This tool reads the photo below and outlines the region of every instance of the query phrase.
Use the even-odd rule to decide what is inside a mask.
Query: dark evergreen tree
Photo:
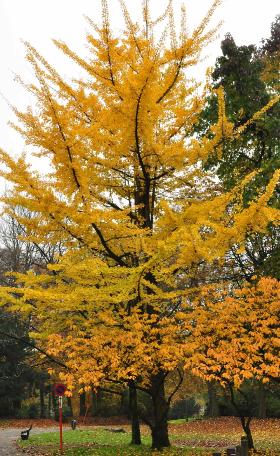
[[[32,354],[32,350],[27,346],[25,342],[29,342],[26,325],[15,315],[1,311],[0,314],[0,401],[1,405],[0,410],[0,417],[16,416],[21,408],[21,403],[26,394],[26,387],[32,378],[32,369],[28,364],[28,359]]]
[[[236,128],[244,124],[258,111],[279,93],[280,21],[280,15],[271,26],[271,35],[268,39],[263,40],[260,49],[253,45],[245,46],[237,46],[232,36],[228,34],[221,44],[222,54],[217,60],[212,76],[212,84],[215,89],[222,84],[224,89],[226,105],[226,114]],[[229,189],[239,182],[246,173],[253,171],[258,172],[244,190],[244,205],[256,195],[267,183],[273,173],[280,165],[280,103],[268,110],[264,115],[249,126],[242,137],[230,143],[222,143],[223,155],[214,154],[206,165],[217,172],[221,184]],[[255,234],[248,232],[245,251],[240,252],[238,244],[228,252],[228,260],[225,267],[219,273],[223,278],[241,286],[244,280],[251,281],[264,275],[274,277],[280,280],[280,229],[271,225],[269,233],[263,234]],[[272,392],[273,385],[263,385],[248,382],[241,396],[237,391],[232,391],[235,408],[225,410],[227,414],[237,413],[265,417],[268,411],[268,398],[274,397]],[[212,122],[217,120],[217,101],[215,96],[211,94],[207,108],[202,115],[198,130],[206,133]],[[280,186],[269,203],[278,209],[280,205]],[[246,398],[246,404],[240,403]]]
[[[270,89],[271,93],[279,93],[280,87],[280,80],[279,76],[280,72],[280,15],[278,15],[273,23],[271,27],[271,35],[268,39],[262,40],[262,44],[259,50],[260,56],[265,64],[265,69],[263,73],[263,79],[267,85]]]
[[[226,112],[229,119],[234,123],[235,127],[245,124],[254,114],[267,104],[274,95],[263,78],[263,74],[266,67],[266,62],[255,45],[244,46],[237,46],[232,36],[228,34],[221,44],[222,56],[218,58],[212,75],[213,87],[223,86],[226,100]],[[250,125],[242,137],[233,142],[223,145],[223,155],[220,159],[214,154],[207,165],[217,167],[217,172],[226,187],[231,187],[248,172],[262,169],[262,173],[253,180],[251,191],[255,192],[267,182],[273,172],[280,164],[279,142],[280,126],[280,109],[278,103],[264,114],[261,118]],[[198,129],[204,132],[208,130],[210,124],[217,119],[217,100],[213,94],[209,99],[208,107],[204,112]]]
[[[271,27],[271,37],[263,41],[260,49],[253,45],[245,46],[237,46],[232,36],[228,34],[221,44],[222,54],[217,60],[212,76],[212,84],[215,88],[222,85],[225,93],[226,111],[228,117],[235,127],[245,124],[253,115],[257,111],[267,104],[279,89],[275,84],[272,91],[271,80],[268,75],[275,67],[275,58],[279,62],[279,49],[280,21],[278,17]],[[264,188],[275,169],[280,168],[280,104],[277,103],[260,118],[248,127],[242,137],[230,143],[223,142],[223,155],[213,154],[207,165],[217,172],[221,184],[227,188],[231,188],[247,173],[251,171],[257,171],[256,175],[247,186],[244,193],[244,205],[248,200],[252,200],[257,193]],[[230,251],[227,271],[223,271],[224,276],[239,283],[243,280],[250,280],[255,276],[265,275],[280,278],[280,230],[272,226],[269,235],[254,234],[248,233],[246,250],[240,254],[238,246]],[[198,128],[198,132],[206,132],[213,121],[217,120],[217,100],[213,94],[209,97],[207,109],[203,112]],[[279,188],[270,204],[278,208],[280,203]],[[268,56],[273,56],[273,69],[268,63]]]
[[[279,52],[280,50],[280,15],[277,15],[275,21],[272,23],[271,28],[271,35],[269,38],[265,39],[262,40],[262,45],[260,49],[261,53],[261,55],[273,55]]]

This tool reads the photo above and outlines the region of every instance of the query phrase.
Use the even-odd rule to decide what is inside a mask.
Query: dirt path
[[[17,428],[2,428],[0,431],[0,456],[21,456],[25,453],[17,448],[16,442],[20,437],[21,429]],[[57,428],[48,428],[36,428],[31,430],[32,434],[53,431],[57,431]]]

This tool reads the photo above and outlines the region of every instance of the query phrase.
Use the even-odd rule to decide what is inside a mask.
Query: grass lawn
[[[64,454],[68,456],[124,456],[157,454],[157,452],[152,452],[150,448],[151,444],[151,438],[146,433],[142,437],[142,447],[130,445],[130,441],[131,437],[129,432],[125,433],[113,433],[101,428],[84,429],[72,431],[68,430],[63,434],[64,444]],[[52,455],[60,453],[56,450],[59,446],[59,432],[49,432],[35,435],[27,441],[20,442],[21,447],[30,446],[37,449],[43,453]],[[173,448],[163,453],[171,456],[191,454],[188,449]],[[202,451],[197,450],[196,454],[201,455]]]
[[[219,418],[187,422],[180,420],[170,422],[170,439],[173,447],[162,453],[170,456],[197,455],[211,455],[214,450],[222,451],[229,446],[234,446],[239,443],[242,432],[238,420],[233,418]],[[145,455],[155,455],[158,453],[150,450],[151,440],[149,430],[144,426],[142,430],[142,447],[130,445],[130,434],[128,426],[123,426],[127,433],[114,433],[107,431],[102,427],[76,429],[75,431],[70,430],[64,431],[64,456],[122,456]],[[256,420],[251,424],[256,447],[262,455],[280,455],[280,420]],[[19,442],[22,447],[28,447],[35,456],[43,454],[59,455],[59,432],[49,432],[31,436],[28,441]]]

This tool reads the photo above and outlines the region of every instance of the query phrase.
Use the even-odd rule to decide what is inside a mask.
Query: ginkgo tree
[[[204,138],[198,138],[195,133],[195,126],[206,101],[208,86],[204,88],[188,76],[188,69],[198,64],[205,46],[215,37],[216,29],[209,29],[209,23],[218,4],[217,0],[199,25],[190,34],[186,32],[184,7],[179,36],[174,25],[174,15],[171,0],[163,15],[153,20],[150,15],[149,2],[143,1],[143,22],[134,24],[124,2],[120,0],[126,27],[122,37],[116,37],[111,29],[107,2],[103,0],[103,22],[100,27],[89,21],[94,30],[87,37],[90,53],[88,58],[81,58],[63,42],[55,41],[57,47],[88,74],[72,81],[67,81],[28,43],[27,58],[33,68],[37,81],[26,86],[36,100],[36,105],[23,113],[15,109],[19,122],[15,127],[32,147],[31,155],[49,160],[50,172],[41,173],[34,170],[24,156],[16,160],[2,150],[3,176],[14,184],[10,194],[3,199],[8,208],[19,205],[34,213],[33,218],[20,217],[20,223],[25,227],[27,239],[42,243],[47,234],[48,241],[63,243],[66,252],[43,274],[17,274],[17,287],[1,289],[1,301],[15,310],[30,313],[39,329],[32,334],[53,356],[62,357],[67,369],[60,374],[71,392],[77,383],[83,388],[97,386],[105,382],[132,384],[149,395],[153,405],[153,416],[144,418],[151,427],[153,448],[170,446],[168,435],[167,416],[172,394],[166,398],[165,382],[169,372],[178,372],[178,386],[182,380],[181,370],[188,348],[185,323],[189,313],[185,306],[189,298],[189,290],[200,264],[223,258],[226,251],[234,244],[242,245],[247,230],[264,231],[267,225],[279,221],[279,213],[268,204],[279,178],[277,170],[260,195],[243,208],[242,199],[244,189],[255,175],[246,176],[237,187],[226,192],[218,185],[213,174],[204,170],[202,163],[214,152],[222,155],[223,139],[235,138],[277,101],[273,100],[244,125],[235,129],[226,117],[222,88],[217,90],[219,105],[218,121]],[[163,34],[157,38],[155,27],[162,24]]]

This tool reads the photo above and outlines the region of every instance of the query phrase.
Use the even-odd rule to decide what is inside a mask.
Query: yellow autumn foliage
[[[197,299],[193,301],[193,319],[190,318],[186,325],[189,332],[188,342],[189,356],[186,363],[187,368],[192,369],[194,373],[205,379],[217,381],[224,386],[230,383],[238,387],[247,379],[256,379],[265,383],[279,380],[280,370],[279,344],[280,336],[279,314],[280,310],[280,283],[277,279],[264,278],[255,284],[236,290],[231,293],[224,286],[224,290],[215,286],[205,288],[202,294],[198,294]]]
[[[31,147],[31,156],[48,159],[51,171],[42,172],[34,171],[25,156],[15,159],[1,150],[2,174],[14,187],[3,199],[9,212],[9,207],[22,206],[32,213],[34,217],[17,216],[26,231],[26,238],[37,243],[60,242],[67,252],[43,274],[17,274],[17,287],[0,289],[1,303],[35,316],[40,330],[32,335],[47,346],[48,353],[62,360],[69,369],[61,372],[61,377],[71,390],[77,382],[82,386],[97,385],[109,378],[126,382],[132,380],[147,388],[183,363],[194,351],[202,368],[205,358],[197,341],[188,342],[188,326],[193,309],[190,305],[190,291],[198,263],[221,260],[232,245],[242,244],[248,231],[264,232],[270,223],[279,224],[279,212],[268,205],[280,176],[279,169],[262,193],[244,209],[241,196],[252,176],[247,176],[239,186],[227,192],[222,191],[211,172],[204,170],[203,164],[214,151],[222,155],[223,139],[235,139],[250,123],[235,130],[227,118],[222,87],[217,90],[219,109],[218,120],[207,136],[199,139],[195,133],[196,124],[207,99],[207,91],[188,76],[188,69],[197,64],[205,47],[216,33],[216,29],[209,29],[209,22],[218,4],[217,0],[202,22],[190,35],[186,32],[183,11],[181,28],[178,38],[173,24],[171,1],[163,17],[151,20],[146,8],[143,23],[134,25],[122,1],[126,27],[123,37],[116,37],[110,27],[107,2],[103,0],[103,25],[92,24],[93,32],[86,37],[90,55],[82,59],[63,42],[55,41],[56,46],[88,75],[70,82],[65,80],[30,44],[26,45],[28,61],[32,66],[38,82],[26,87],[36,99],[36,106],[23,112],[15,110],[19,121],[15,127]],[[159,41],[155,40],[155,25],[166,20],[169,24]],[[236,376],[244,377],[251,367],[245,356],[243,374],[236,369]],[[255,116],[251,123],[279,100],[274,99]],[[223,333],[224,327],[217,326],[216,338]],[[203,318],[202,310],[196,318]]]

